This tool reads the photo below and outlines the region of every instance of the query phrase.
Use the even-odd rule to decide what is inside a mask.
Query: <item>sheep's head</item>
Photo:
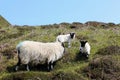
[[[85,47],[85,44],[89,41],[84,40],[80,40],[81,46],[81,47]]]
[[[73,32],[72,33],[71,31],[70,36],[72,40],[75,36],[75,33]]]

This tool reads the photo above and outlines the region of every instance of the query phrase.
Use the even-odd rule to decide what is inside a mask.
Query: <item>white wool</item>
[[[20,54],[18,54],[21,60],[21,63],[24,64],[29,64],[27,63],[32,62],[36,64],[41,63],[45,63],[47,60],[48,64],[49,62],[53,62],[59,59],[63,56],[64,51],[64,47],[62,46],[60,42],[46,43],[39,42],[29,41],[23,41],[25,42],[21,42],[21,43],[17,45],[17,50],[20,50]]]
[[[81,47],[80,45],[80,50],[82,53],[86,53],[86,51],[89,55],[90,53],[90,48],[91,50],[89,43],[87,42],[84,47]]]
[[[75,33],[72,39],[70,34],[71,34],[70,32],[69,34],[63,35],[59,35],[56,37],[56,41],[59,42],[63,42],[61,43],[68,42],[68,47],[72,47],[69,45],[71,44],[71,40],[75,37]]]
[[[65,35],[58,35],[56,39],[56,41],[65,42],[69,42],[71,40],[70,35],[71,34],[67,34]]]

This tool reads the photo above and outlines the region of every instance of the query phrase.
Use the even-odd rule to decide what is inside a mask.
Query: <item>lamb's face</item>
[[[81,43],[81,47],[85,47],[85,44],[88,42],[84,40],[81,40],[80,43]]]
[[[75,37],[75,33],[74,32],[70,33],[71,40],[72,39]]]

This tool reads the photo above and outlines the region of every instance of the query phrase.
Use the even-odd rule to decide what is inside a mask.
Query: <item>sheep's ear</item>
[[[78,40],[81,42],[82,42],[82,40]]]
[[[61,43],[63,47],[65,47],[64,43],[63,42]]]

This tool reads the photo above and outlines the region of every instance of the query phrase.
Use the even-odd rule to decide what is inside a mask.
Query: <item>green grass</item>
[[[88,80],[91,78],[87,76],[86,77],[87,73],[83,71],[90,63],[96,56],[96,54],[102,49],[106,48],[107,49],[102,51],[105,53],[106,50],[110,50],[111,49],[105,47],[114,46],[120,46],[120,35],[119,37],[120,32],[120,28],[119,26],[113,27],[106,27],[108,28],[98,27],[87,26],[81,27],[76,29],[76,28],[71,29],[68,24],[66,27],[58,27],[58,25],[48,25],[47,27],[43,26],[35,27],[15,27],[11,28],[5,27],[0,28],[5,31],[4,33],[0,33],[0,79],[7,80],[14,80],[18,79],[23,80],[46,80],[81,80]],[[17,72],[14,71],[14,66],[16,65],[17,61],[17,54],[15,49],[17,44],[22,41],[27,40],[31,40],[45,42],[53,42],[56,40],[56,36],[61,33],[61,34],[65,33],[65,34],[70,32],[74,32],[76,33],[76,37],[72,42],[72,46],[71,48],[67,48],[67,43],[65,43],[66,49],[65,55],[62,59],[57,62],[55,66],[53,71],[49,72],[48,71],[39,69],[41,66],[38,68],[33,66],[32,69],[32,71],[28,72],[24,70],[24,69]],[[90,58],[87,60],[86,60],[81,57],[79,57],[79,48],[80,42],[78,41],[82,39],[83,39],[87,40],[90,43],[91,47],[91,51]],[[119,55],[114,55],[113,53],[113,58],[117,58],[117,60],[120,60],[120,59]],[[98,56],[100,57],[102,55],[97,55]],[[103,52],[100,52],[100,54],[102,54]]]

